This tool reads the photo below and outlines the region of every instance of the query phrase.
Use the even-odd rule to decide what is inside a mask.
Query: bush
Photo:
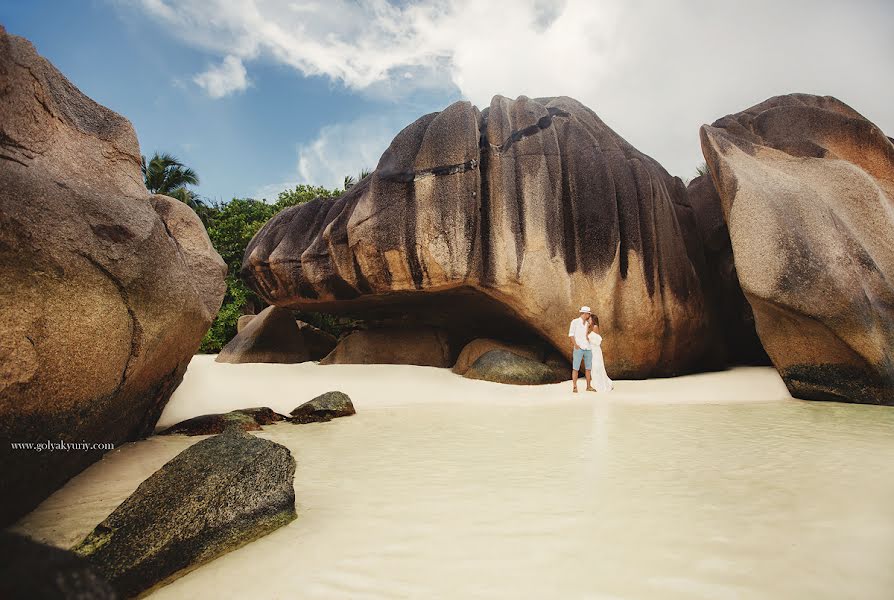
[[[221,309],[202,341],[199,350],[203,353],[217,353],[236,335],[237,322],[240,316],[258,311],[266,305],[239,277],[243,256],[248,243],[267,221],[277,213],[289,207],[305,203],[318,197],[327,198],[337,197],[343,192],[315,186],[300,185],[293,189],[281,192],[274,204],[252,199],[235,198],[229,202],[216,204],[202,205],[202,218],[214,247],[227,265],[226,291]],[[306,312],[307,320],[316,326],[337,336],[347,326],[333,316]]]

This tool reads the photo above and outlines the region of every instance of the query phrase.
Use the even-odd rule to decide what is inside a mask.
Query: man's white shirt
[[[568,336],[574,338],[576,347],[587,350],[591,350],[591,344],[587,337],[587,324],[579,317],[571,321]]]

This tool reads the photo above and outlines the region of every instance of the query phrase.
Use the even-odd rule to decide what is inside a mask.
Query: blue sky
[[[249,196],[275,198],[276,192],[300,182],[337,186],[345,174],[372,167],[395,133],[418,117],[464,97],[484,108],[492,95],[572,95],[589,106],[626,139],[661,162],[672,174],[690,177],[701,160],[697,127],[775,95],[796,91],[834,95],[866,115],[890,135],[894,132],[894,35],[894,4],[882,1],[833,2],[821,0],[751,1],[746,10],[733,1],[671,0],[449,0],[389,3],[384,0],[144,0],[24,1],[0,0],[0,21],[10,33],[26,37],[83,92],[133,121],[144,155],[158,150],[173,153],[201,174],[201,195],[217,200]]]

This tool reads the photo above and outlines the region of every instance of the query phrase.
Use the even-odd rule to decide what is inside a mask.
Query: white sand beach
[[[297,519],[284,528],[205,565],[152,594],[153,598],[726,598],[888,599],[894,586],[894,519],[894,413],[882,407],[792,401],[777,374],[771,368],[748,368],[669,379],[618,382],[612,394],[570,393],[570,383],[533,387],[518,387],[463,379],[448,370],[407,366],[232,365],[214,363],[211,356],[196,356],[158,424],[162,428],[196,415],[264,405],[284,413],[322,392],[338,388],[351,396],[358,414],[323,424],[267,426],[259,435],[287,446],[296,458]],[[17,524],[18,531],[63,547],[77,542],[162,464],[202,437],[156,436],[118,448],[67,484]]]

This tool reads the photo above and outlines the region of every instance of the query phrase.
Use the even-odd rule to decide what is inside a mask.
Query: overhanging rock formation
[[[244,258],[243,277],[268,303],[307,310],[355,313],[397,322],[418,321],[446,328],[460,337],[542,338],[564,353],[568,351],[567,326],[581,303],[590,304],[601,320],[607,365],[613,377],[643,377],[679,373],[702,367],[714,340],[697,270],[703,258],[683,183],[617,135],[588,108],[568,97],[510,100],[497,95],[483,112],[467,102],[457,102],[441,112],[424,116],[401,131],[382,156],[375,171],[338,200],[318,200],[280,212],[252,239]]]

